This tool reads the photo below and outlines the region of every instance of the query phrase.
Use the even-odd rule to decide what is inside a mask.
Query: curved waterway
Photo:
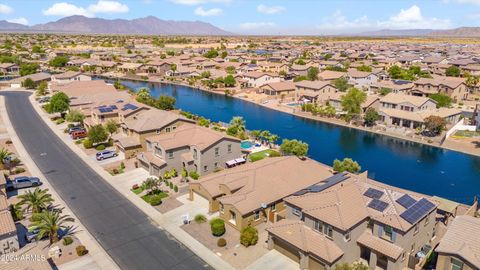
[[[184,86],[165,84],[128,81],[122,81],[125,85],[135,90],[141,87],[147,87],[151,89],[151,94],[156,97],[162,94],[171,95],[177,99],[176,107],[203,116],[213,121],[229,122],[233,116],[241,116],[246,120],[247,128],[251,130],[260,129],[266,129],[284,138],[301,140],[309,144],[309,156],[317,161],[331,165],[336,158],[350,157],[359,162],[363,170],[368,170],[370,177],[381,182],[418,192],[431,195],[436,195],[463,203],[472,203],[474,195],[480,195],[480,158],[466,154],[429,146],[345,127],[306,119],[263,107],[249,102],[227,96],[210,93]]]

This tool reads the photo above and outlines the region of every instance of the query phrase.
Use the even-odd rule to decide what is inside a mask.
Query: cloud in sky
[[[172,2],[176,4],[183,5],[192,5],[190,6],[206,4],[211,3],[216,3],[227,4],[231,2],[231,0],[169,0]]]
[[[463,4],[469,4],[480,5],[480,0],[456,0],[456,2]]]
[[[13,12],[13,9],[9,6],[4,4],[0,4],[0,14],[8,14]]]
[[[19,18],[7,19],[7,21],[11,23],[15,23],[24,25],[28,25],[29,23],[27,19],[23,17],[17,17]]]
[[[96,3],[92,4],[85,8],[74,5],[66,2],[62,2],[56,3],[51,6],[47,9],[43,10],[43,14],[47,16],[59,16],[63,17],[75,15],[80,15],[89,17],[93,17],[99,13],[124,13],[129,11],[128,6],[119,2],[115,1],[104,0],[100,0]]]
[[[257,12],[265,14],[275,14],[280,13],[286,10],[285,7],[281,6],[268,6],[261,4],[257,6]]]
[[[396,14],[392,16],[387,20],[383,21],[374,21],[365,16],[350,20],[339,10],[323,19],[323,22],[316,28],[325,33],[331,33],[365,31],[371,30],[386,29],[440,29],[449,28],[451,25],[450,21],[446,19],[440,19],[433,17],[427,18],[422,15],[421,10],[418,6],[414,5],[407,9],[402,9]]]
[[[271,28],[276,26],[276,24],[272,22],[246,22],[239,25],[240,29],[245,30],[255,30],[267,28]]]
[[[199,16],[206,17],[214,16],[218,16],[223,14],[223,10],[219,8],[205,9],[202,7],[198,7],[194,10],[194,14]]]

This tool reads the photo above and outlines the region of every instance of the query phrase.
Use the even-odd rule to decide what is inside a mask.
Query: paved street
[[[69,206],[89,231],[122,269],[197,269],[210,268],[203,261],[182,245],[174,240],[150,221],[144,213],[137,208],[96,173],[63,143],[45,124],[32,107],[28,99],[30,93],[24,92],[0,92],[5,96],[8,113],[14,127],[23,144],[37,165],[63,199]]]

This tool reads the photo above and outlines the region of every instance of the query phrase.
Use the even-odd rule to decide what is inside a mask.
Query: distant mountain
[[[17,30],[26,30],[30,28],[28,26],[16,23],[12,23],[5,20],[0,20],[0,31]]]
[[[91,18],[76,15],[63,18],[56,21],[22,28],[6,25],[0,24],[0,30],[8,30],[12,31],[16,30],[34,32],[48,32],[71,33],[104,34],[137,34],[172,35],[232,35],[232,34],[208,23],[197,21],[184,21],[162,20],[152,16],[130,20],[122,19],[116,19],[112,20],[99,18]]]
[[[435,31],[430,34],[431,36],[446,37],[480,37],[480,27],[462,27],[453,29],[445,30],[439,30]]]
[[[394,37],[407,36],[426,36],[431,34],[431,33],[435,31],[431,29],[409,29],[399,30],[388,29],[384,29],[380,30],[360,33],[359,36],[368,36],[383,37],[396,36]]]

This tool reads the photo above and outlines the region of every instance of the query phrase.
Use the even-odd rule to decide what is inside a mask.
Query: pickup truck
[[[24,188],[40,186],[42,183],[39,178],[35,177],[34,177],[20,176],[22,177],[17,177],[13,180],[11,181],[7,181],[6,188],[7,190],[11,190]]]

